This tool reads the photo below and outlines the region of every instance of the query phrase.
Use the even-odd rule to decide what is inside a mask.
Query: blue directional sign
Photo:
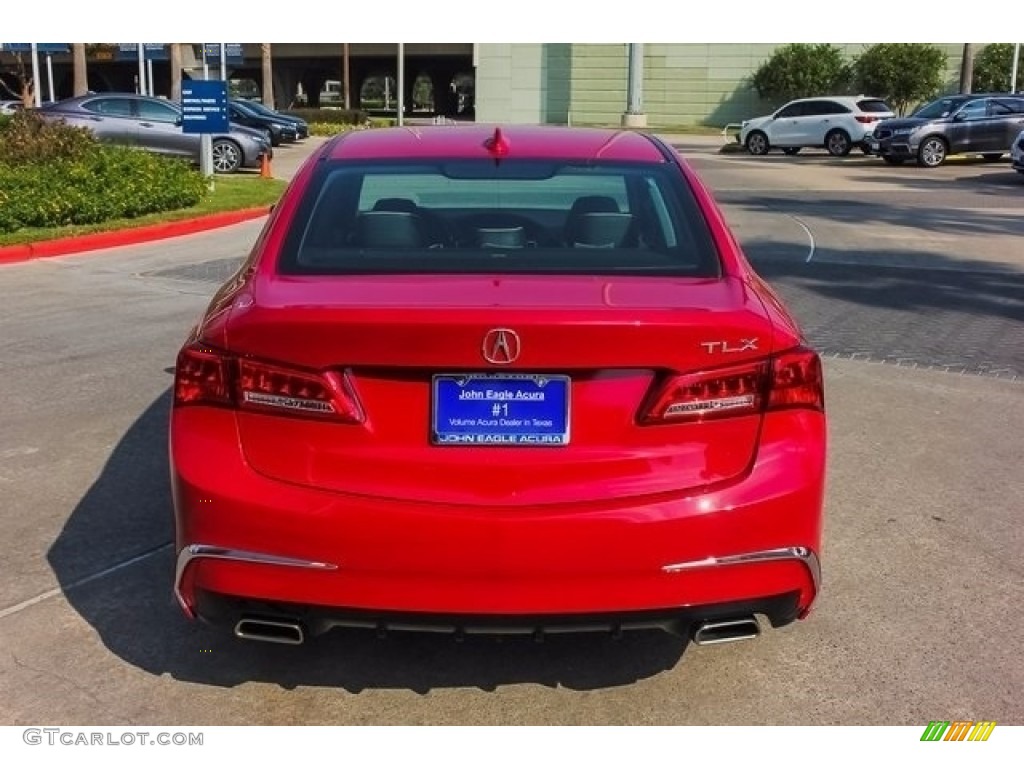
[[[229,131],[227,82],[218,80],[195,80],[182,82],[182,97],[181,102],[183,122],[183,132],[188,134],[219,133]]]
[[[68,43],[38,43],[36,46],[38,53],[43,54],[66,53],[70,50]],[[31,43],[0,43],[0,50],[16,53],[31,53]]]
[[[226,62],[230,64],[241,64],[244,60],[243,49],[241,43],[225,43],[224,46]],[[214,63],[219,62],[221,53],[221,43],[203,43],[203,55],[208,63]]]
[[[143,43],[143,51],[145,60],[157,60],[161,61],[169,59],[169,53],[166,44],[154,43]],[[134,61],[138,59],[138,43],[117,43],[117,59],[123,61]]]

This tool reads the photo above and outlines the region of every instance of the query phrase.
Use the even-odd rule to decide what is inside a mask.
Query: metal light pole
[[[220,45],[220,71],[221,77],[219,78],[223,81],[227,81],[227,73],[226,50],[226,44],[222,43]]]
[[[207,44],[203,43],[202,46],[203,75],[203,80],[210,80],[209,65],[207,55]]]
[[[36,43],[31,43],[31,54],[33,74],[33,91],[34,103],[37,108],[41,106],[40,73],[38,47]]]
[[[1016,87],[1019,61],[1020,47],[1020,43],[1014,43],[1014,53],[1011,73],[1010,92],[1014,93],[1018,92]]]
[[[647,126],[646,116],[643,111],[643,44],[639,43],[628,44],[628,76],[627,99],[627,110],[622,116],[622,126],[630,128],[642,128]]]
[[[54,78],[53,74],[52,55],[47,52],[46,57],[49,101],[53,102],[55,101]]]
[[[147,91],[146,86],[146,73],[144,47],[143,43],[137,43],[138,57],[138,66],[139,70],[138,79],[138,93],[141,95],[146,95]]]
[[[344,108],[347,110],[351,109],[350,84],[350,56],[349,43],[343,43],[343,90]]]
[[[404,43],[398,43],[397,80],[397,124],[401,127],[404,123]]]

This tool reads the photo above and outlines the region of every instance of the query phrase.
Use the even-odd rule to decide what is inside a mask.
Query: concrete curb
[[[217,213],[184,220],[64,238],[28,244],[0,247],[0,265],[78,253],[128,245],[132,245],[191,234],[232,225],[264,216],[270,212],[270,205],[253,208]]]

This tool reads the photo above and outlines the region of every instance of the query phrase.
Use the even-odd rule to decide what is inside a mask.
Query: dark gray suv
[[[961,94],[938,99],[926,105],[909,117],[884,120],[877,125],[868,144],[868,151],[883,158],[889,164],[897,165],[911,159],[925,167],[938,167],[952,154],[980,154],[987,160],[996,161],[1009,151],[1015,138],[1024,128],[1024,94]]]

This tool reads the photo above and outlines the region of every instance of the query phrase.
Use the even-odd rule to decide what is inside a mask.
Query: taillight
[[[320,374],[296,370],[282,366],[232,356],[201,345],[193,345],[183,349],[178,358],[175,383],[175,405],[200,404],[215,405],[274,413],[311,416],[352,423],[362,422],[362,413],[345,375],[333,372]]]
[[[869,124],[874,122],[880,119],[880,118],[874,116],[864,115],[856,115],[855,118],[857,122],[865,124]]]
[[[803,407],[818,410],[824,410],[824,386],[822,369],[819,356],[811,350],[803,348],[797,348],[772,358],[772,379],[767,408],[774,409],[793,407]]]
[[[650,405],[643,410],[640,420],[641,424],[656,424],[706,421],[712,419],[744,415],[782,408],[799,407],[824,410],[823,381],[820,360],[812,350],[797,348],[766,360],[707,371],[678,375],[668,380],[650,401]]]
[[[205,403],[209,404],[230,405],[232,401],[229,372],[226,358],[218,352],[199,345],[193,345],[182,350],[178,356],[175,374],[175,403],[180,405]]]
[[[647,424],[683,421],[701,421],[711,418],[753,413],[761,410],[764,395],[767,364],[763,363],[734,367],[706,372],[678,375],[667,381],[644,414],[641,421]]]
[[[238,360],[238,391],[239,405],[244,408],[276,412],[291,412],[323,417],[354,423],[361,422],[361,414],[344,376],[331,372],[321,375],[292,370],[278,366],[250,360]]]

